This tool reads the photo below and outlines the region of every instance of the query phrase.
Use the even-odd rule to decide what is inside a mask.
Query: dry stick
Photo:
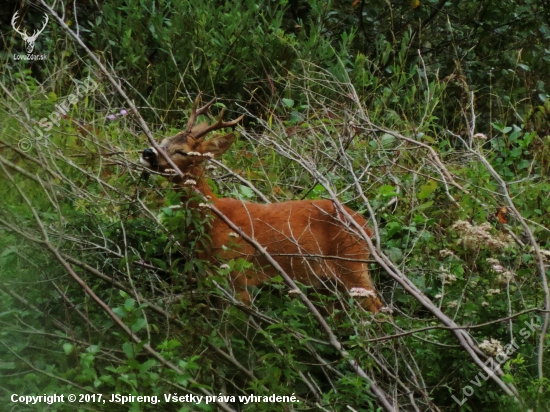
[[[458,329],[467,330],[471,329],[482,328],[494,324],[501,323],[505,321],[510,320],[525,314],[533,312],[548,312],[538,308],[533,308],[527,310],[516,313],[512,315],[501,318],[491,321],[480,324],[475,324],[463,326],[454,327],[440,326],[433,326],[416,329],[392,335],[382,337],[378,338],[367,339],[367,342],[377,342],[395,339],[417,333],[432,330],[460,330]]]
[[[124,287],[123,285],[104,275],[90,266],[79,261],[68,255],[63,254],[64,258],[84,268],[89,271],[93,271],[95,275],[99,276],[103,279],[116,285],[119,289],[123,290],[131,295],[136,296],[135,291]],[[255,380],[257,380],[253,373],[245,368],[233,358],[213,345],[209,344],[210,347],[230,361],[237,367]],[[30,173],[16,165],[13,164],[0,157],[0,161],[4,161],[5,164],[10,167],[29,178],[38,182],[40,181],[36,176]],[[169,317],[167,313],[161,308],[148,302],[149,306],[157,312]],[[264,385],[263,389],[267,391],[267,389]],[[268,204],[269,200],[264,199]],[[150,265],[141,265],[148,267]],[[243,178],[243,183],[246,183]],[[150,268],[155,269],[157,268],[150,267]]]
[[[134,295],[138,304],[141,305],[142,303],[141,297],[138,294],[133,279],[128,256],[128,244],[126,235],[126,231],[124,225],[121,220],[120,224],[123,236],[124,246],[124,260],[126,265],[126,269],[128,280],[133,291],[135,291]],[[145,321],[145,328],[147,332],[147,340],[151,341],[150,331],[150,327],[148,319],[145,311],[143,311],[143,317]]]
[[[409,394],[409,399],[416,412],[421,412],[418,408],[414,399],[414,391],[409,388],[399,377],[398,373],[392,373],[386,365],[379,359],[374,355],[370,354],[372,358],[376,365],[390,377],[395,381],[396,385],[402,388],[405,394]],[[422,388],[421,389],[417,384],[417,388],[421,391],[423,397],[427,399],[427,395]]]
[[[65,259],[86,270],[104,280],[110,282],[118,288],[124,291],[137,300],[141,298],[136,291],[126,287],[122,284],[114,280],[108,276],[89,265],[69,255],[63,254],[62,255]],[[243,372],[253,380],[258,381],[258,379],[253,372],[247,369],[232,356],[226,353],[211,343],[208,343],[208,346]],[[145,304],[154,311],[181,326],[185,326],[183,322],[178,319],[171,319],[171,315],[166,310],[152,302],[148,301],[144,301]],[[261,387],[267,392],[269,390],[264,386]]]
[[[111,309],[103,300],[99,298],[81,277],[77,274],[66,260],[61,255],[57,248],[53,246],[49,239],[47,231],[35,208],[25,194],[19,187],[4,165],[0,163],[2,170],[16,189],[27,205],[31,210],[37,224],[41,231],[44,238],[43,244],[48,249],[91,299],[95,301],[122,330],[138,345],[144,343]],[[183,371],[179,367],[163,358],[161,354],[154,350],[149,343],[145,343],[142,347],[154,358],[163,365],[182,375]],[[216,401],[219,406],[226,411],[234,412],[234,410],[225,403]],[[193,384],[197,384],[205,395],[212,396],[212,394],[205,389],[196,381],[190,380]]]
[[[416,288],[414,284],[400,272],[386,256],[376,250],[369,237],[365,234],[363,230],[343,209],[330,188],[325,186],[332,198],[347,218],[359,231],[366,240],[373,255],[380,265],[410,293],[421,303],[439,318],[443,323],[456,328],[458,326],[449,318]],[[427,150],[441,175],[445,178],[454,186],[464,192],[468,192],[456,182],[432,147],[428,145],[406,137],[399,133],[372,124],[367,115],[363,113],[365,119],[371,127],[400,139],[421,147]],[[454,333],[463,347],[470,355],[476,364],[487,372],[487,368],[478,357],[475,352],[479,350],[470,337],[465,331],[455,329]],[[508,395],[513,396],[519,401],[519,395],[516,388],[512,385],[508,386],[497,376],[488,371],[495,381]],[[359,99],[354,89],[352,89],[353,100],[360,106]],[[497,372],[503,373],[499,369]],[[325,181],[326,186],[329,183]]]
[[[347,149],[351,143],[351,139],[345,147],[342,143],[342,139],[337,139],[338,143],[338,148],[341,157],[344,161],[350,173],[354,180],[354,184],[358,193],[362,200],[364,204],[367,208],[371,217],[372,228],[376,242],[378,248],[381,248],[381,243],[380,232],[375,214],[370,202],[364,194],[357,177],[353,171],[353,167],[351,163],[348,158]],[[322,124],[326,134],[329,135],[329,132],[325,124]],[[352,139],[356,136],[354,135]]]
[[[4,329],[5,331],[10,332],[28,335],[37,335],[43,337],[47,337],[54,338],[56,342],[60,339],[65,340],[81,347],[88,347],[91,343],[88,341],[82,341],[67,335],[62,335],[54,333],[50,333],[39,331],[27,324],[21,321],[22,325],[32,330],[9,328]],[[114,355],[115,354],[121,355],[124,359],[125,354],[122,350],[118,350],[107,348],[101,347],[99,353],[102,354],[105,360],[108,356],[110,360],[119,364],[124,364],[125,362],[119,358]]]

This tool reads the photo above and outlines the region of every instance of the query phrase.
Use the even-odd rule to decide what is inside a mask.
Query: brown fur
[[[370,297],[355,297],[364,308],[374,313],[378,312],[383,306],[376,295],[368,272],[366,260],[370,257],[367,244],[356,235],[343,223],[345,219],[330,200],[303,200],[269,204],[251,203],[229,198],[217,198],[209,187],[203,174],[204,157],[195,155],[182,156],[175,151],[221,154],[227,150],[235,139],[233,134],[214,137],[206,141],[193,139],[192,135],[208,126],[204,123],[193,128],[189,135],[182,133],[162,140],[161,147],[187,178],[195,180],[197,189],[210,199],[213,204],[245,233],[263,246],[293,279],[318,289],[337,286],[348,291],[355,288],[372,292]],[[214,218],[208,233],[211,239],[211,249],[198,256],[214,263],[236,258],[243,258],[253,263],[254,268],[240,273],[231,273],[231,280],[238,298],[248,305],[251,298],[247,288],[254,286],[259,287],[278,273],[252,246],[235,233],[220,219]],[[344,206],[345,210],[371,235],[366,219]],[[170,166],[159,154],[156,169],[166,171]],[[181,179],[177,178],[174,183],[182,185]]]

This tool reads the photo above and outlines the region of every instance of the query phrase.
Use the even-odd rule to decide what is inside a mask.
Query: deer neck
[[[195,218],[197,218],[196,212],[202,222],[207,222],[203,230],[198,230],[192,225],[185,226],[185,237],[183,242],[186,247],[193,247],[195,252],[199,253],[204,253],[210,249],[210,237],[205,235],[209,235],[211,228],[211,210],[204,206],[211,202],[215,202],[217,198],[208,184],[207,180],[204,176],[204,170],[200,167],[195,167],[184,173],[183,178],[176,178],[172,180],[175,185],[175,190],[180,193],[181,206]]]
[[[187,203],[192,207],[199,207],[200,203],[214,202],[218,199],[210,187],[204,175],[204,168],[196,166],[190,169],[190,171],[185,174],[183,179],[179,179],[175,182],[178,189],[187,188],[191,190],[184,190],[181,199],[183,203]],[[199,201],[193,192],[193,188],[196,188],[204,197],[204,199]]]

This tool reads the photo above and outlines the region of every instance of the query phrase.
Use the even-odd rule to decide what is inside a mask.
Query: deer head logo
[[[27,54],[32,54],[33,50],[34,50],[35,42],[37,38],[42,32],[45,28],[49,20],[47,14],[45,14],[45,22],[40,30],[35,30],[32,36],[27,35],[26,29],[22,32],[17,29],[16,24],[17,19],[19,14],[18,10],[13,16],[11,22],[12,26],[17,33],[21,35],[25,43]]]

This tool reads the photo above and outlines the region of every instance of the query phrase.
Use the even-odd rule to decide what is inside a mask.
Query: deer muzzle
[[[158,153],[156,149],[152,147],[151,147],[144,150],[140,159],[140,163],[144,166],[149,168],[158,166]]]

